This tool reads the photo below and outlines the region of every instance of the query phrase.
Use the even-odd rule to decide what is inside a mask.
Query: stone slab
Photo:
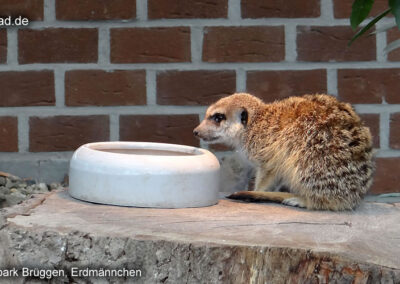
[[[91,265],[98,266],[116,265],[125,266],[134,265],[139,266],[147,273],[138,281],[144,283],[265,283],[296,283],[300,281],[324,283],[335,281],[363,283],[369,281],[389,281],[387,283],[400,283],[400,203],[387,204],[383,203],[365,202],[356,210],[351,212],[332,212],[312,211],[275,204],[244,203],[221,199],[217,205],[203,208],[169,209],[138,208],[101,205],[79,201],[70,197],[65,190],[45,195],[3,212],[3,225],[0,234],[3,257],[2,265],[36,265],[66,269],[72,265]]]

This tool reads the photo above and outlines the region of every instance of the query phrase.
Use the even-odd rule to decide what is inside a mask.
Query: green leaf
[[[350,19],[351,27],[355,30],[358,26],[368,15],[372,8],[374,1],[375,0],[355,0],[353,3],[352,7],[352,11]]]
[[[396,23],[399,29],[400,29],[400,0],[390,0],[389,2],[389,6],[391,9],[392,13],[394,16],[396,20]]]
[[[349,40],[348,46],[350,46],[354,41],[356,39],[366,32],[368,30],[377,22],[382,18],[388,14],[391,10],[391,8],[389,8],[377,16],[372,20],[364,27],[356,33],[350,41]]]

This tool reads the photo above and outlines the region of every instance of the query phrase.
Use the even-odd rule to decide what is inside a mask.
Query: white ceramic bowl
[[[198,207],[213,205],[218,202],[219,172],[220,166],[216,157],[210,152],[204,149],[194,147],[172,144],[140,142],[99,142],[86,144],[76,150],[70,162],[69,183],[69,192],[72,197],[83,200],[98,203],[127,206],[169,208]]]

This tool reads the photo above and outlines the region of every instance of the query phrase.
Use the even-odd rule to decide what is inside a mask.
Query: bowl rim
[[[128,149],[147,150],[163,151],[172,152],[178,152],[188,154],[183,156],[177,155],[169,155],[167,156],[182,157],[192,157],[207,154],[207,150],[198,147],[176,144],[169,143],[147,142],[125,141],[105,141],[103,142],[94,142],[85,144],[81,146],[87,150],[96,152],[100,152],[111,154],[135,156],[147,156],[162,157],[159,155],[147,155],[131,153],[122,153],[102,151],[101,150],[109,149],[112,150],[117,150],[119,149],[124,150]]]

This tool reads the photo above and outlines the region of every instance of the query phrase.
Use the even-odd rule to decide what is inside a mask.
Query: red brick
[[[56,0],[56,16],[58,20],[109,20],[130,19],[134,19],[136,16],[136,0],[115,0],[111,1],[107,0]]]
[[[342,70],[338,70],[338,89],[339,97],[343,100],[352,103],[381,103],[384,98],[387,103],[400,103],[400,97],[398,94],[400,87],[400,69],[346,69]]]
[[[396,28],[390,29],[387,33],[387,43],[389,44],[394,41],[400,39],[400,32],[397,27]],[[387,55],[387,59],[390,61],[400,61],[400,48],[398,48],[392,51]]]
[[[333,0],[334,4],[334,17],[337,18],[350,18],[352,7],[352,5],[354,1],[344,0]],[[375,16],[379,14],[388,8],[388,1],[386,0],[375,0],[371,11],[369,15],[369,17]]]
[[[3,95],[0,101],[0,107],[31,106],[43,106],[54,105],[55,103],[54,76],[53,71],[45,70],[40,71],[23,71],[19,72],[15,71],[10,71],[0,72],[0,88],[2,93],[7,95]]]
[[[169,28],[127,28],[111,29],[111,63],[150,63],[187,62],[191,60],[190,41],[190,30],[186,27],[173,27]]]
[[[319,17],[320,15],[320,1],[318,0],[301,1],[301,0],[284,1],[276,0],[242,0],[241,5],[242,18],[296,18]]]
[[[157,74],[157,103],[163,105],[208,105],[223,97],[234,93],[236,89],[236,75],[235,71],[170,71]]]
[[[19,42],[19,63],[23,64],[36,63],[58,63],[71,62],[82,63],[97,62],[98,42],[98,34],[97,29],[84,29],[62,28],[47,28],[49,29],[37,30],[27,29],[19,30],[18,34]]]
[[[104,106],[129,105],[142,105],[146,104],[146,76],[145,71],[135,71],[117,70],[113,71],[91,70],[74,70],[66,72],[65,77],[65,85],[66,105],[71,106],[83,106],[87,105]]]
[[[395,149],[400,149],[400,113],[394,113],[396,114],[391,114],[390,119],[390,148]]]
[[[378,194],[394,192],[400,192],[400,174],[399,176],[400,168],[400,157],[394,157],[392,158],[376,158],[376,171],[374,177],[374,182],[370,191],[370,193],[374,194]]]
[[[0,3],[0,17],[10,16],[15,17],[22,16],[27,18],[31,21],[36,20],[43,20],[43,0],[2,0]]]
[[[165,0],[161,1],[157,0],[148,0],[148,19],[158,19],[165,18],[169,19],[178,18],[226,18],[228,11],[228,0]]]
[[[0,29],[0,63],[6,63],[7,61],[7,30],[5,29]]]
[[[0,117],[0,152],[18,152],[18,122],[16,117]]]
[[[96,115],[92,116],[65,116],[43,117],[31,117],[29,122],[30,128],[30,132],[29,139],[30,143],[29,148],[31,152],[65,151],[73,151],[83,144],[98,141],[105,141],[109,140],[109,120],[108,116],[100,115]]]
[[[249,26],[245,27],[206,27],[204,31],[203,52],[203,61],[210,62],[275,62],[284,60],[285,54],[284,31],[283,27],[279,26]]]
[[[249,71],[247,74],[247,91],[261,98],[266,102],[272,102],[272,101],[286,98],[290,96],[300,96],[305,94],[322,93],[326,93],[327,89],[326,83],[327,79],[326,74],[326,70],[319,69],[315,70],[285,71]]]
[[[311,61],[315,62],[336,61],[372,61],[376,59],[376,41],[375,36],[366,36],[358,38],[350,47],[346,46],[354,34],[350,26],[334,26],[330,27],[310,26],[301,26],[297,28],[297,45],[298,61]]]
[[[369,127],[373,138],[373,147],[376,148],[380,148],[380,135],[379,137],[380,129],[380,121],[379,114],[359,114],[359,115],[363,122],[364,122],[365,126]]]
[[[134,141],[157,142],[181,144],[195,146],[199,146],[199,140],[194,137],[193,130],[199,123],[198,115],[124,115],[120,117],[120,141]]]

